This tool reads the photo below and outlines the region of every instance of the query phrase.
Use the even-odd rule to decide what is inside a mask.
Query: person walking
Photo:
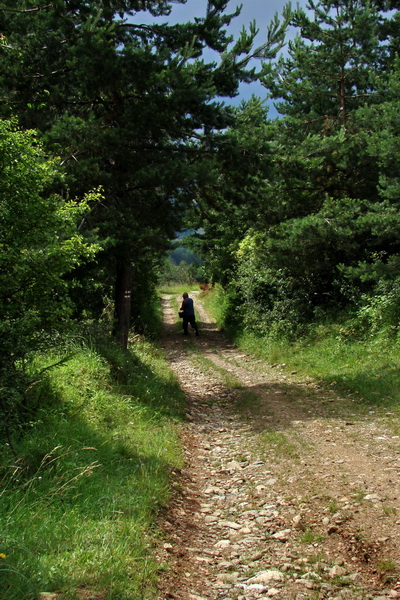
[[[183,299],[181,307],[181,311],[183,311],[183,317],[182,322],[184,335],[188,335],[188,328],[189,322],[191,326],[195,331],[197,337],[199,334],[198,326],[195,318],[194,305],[193,299],[189,297],[188,293],[185,292],[182,297]]]

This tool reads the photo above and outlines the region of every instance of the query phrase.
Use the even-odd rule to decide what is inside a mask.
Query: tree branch
[[[49,8],[53,5],[49,4],[44,6],[40,6],[28,9],[18,9],[6,8],[2,8],[0,9],[4,12],[18,13],[22,14],[36,12]]]

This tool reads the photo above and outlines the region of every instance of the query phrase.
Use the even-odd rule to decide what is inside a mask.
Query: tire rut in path
[[[187,396],[187,424],[181,429],[186,464],[178,479],[180,488],[163,524],[165,539],[159,558],[169,565],[162,582],[159,599],[196,600],[226,600],[276,597],[285,600],[400,598],[397,566],[399,541],[396,531],[397,490],[387,495],[393,473],[383,468],[400,468],[400,452],[389,435],[384,450],[393,462],[382,463],[382,441],[376,443],[380,429],[372,422],[347,421],[348,406],[344,404],[338,418],[341,401],[332,393],[316,390],[312,381],[295,381],[280,370],[245,355],[227,341],[210,320],[197,299],[196,308],[201,320],[201,336],[185,338],[178,331],[168,298],[163,298],[165,329],[164,346],[171,367],[176,373]],[[377,567],[379,561],[387,566],[384,575]],[[367,449],[359,446],[368,434]],[[368,500],[361,504],[363,490]],[[382,511],[383,490],[386,512]]]

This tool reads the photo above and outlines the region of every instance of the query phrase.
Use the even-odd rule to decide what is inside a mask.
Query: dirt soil
[[[200,337],[182,335],[168,296],[163,299],[165,330],[163,344],[172,368],[176,373],[187,396],[187,422],[181,430],[186,462],[183,470],[175,475],[176,496],[163,521],[164,538],[158,557],[165,567],[158,600],[249,600],[274,597],[279,600],[375,600],[400,597],[400,494],[398,482],[400,467],[399,425],[393,414],[378,411],[362,412],[354,400],[339,397],[335,391],[326,389],[288,369],[286,365],[269,364],[241,352],[219,332],[202,307],[201,298],[193,294],[201,330]]]

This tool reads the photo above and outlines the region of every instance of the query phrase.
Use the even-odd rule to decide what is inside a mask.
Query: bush
[[[64,276],[77,265],[94,256],[98,249],[97,245],[86,242],[78,231],[77,222],[89,208],[89,203],[98,200],[100,194],[92,194],[81,202],[67,201],[55,194],[46,191],[58,182],[60,175],[54,162],[48,161],[34,131],[22,132],[13,123],[0,121],[0,260],[2,267],[0,274],[0,313],[2,317],[0,328],[0,353],[2,358],[0,370],[0,435],[15,426],[24,415],[24,395],[29,379],[26,375],[26,361],[32,353],[50,342],[54,328],[60,328],[67,323],[73,308],[68,297],[68,288]]]
[[[377,333],[393,335],[398,333],[400,324],[400,279],[396,279],[395,281],[391,282],[382,281],[377,285],[375,293],[362,296],[359,308],[355,320],[355,325],[371,335],[376,335]]]

